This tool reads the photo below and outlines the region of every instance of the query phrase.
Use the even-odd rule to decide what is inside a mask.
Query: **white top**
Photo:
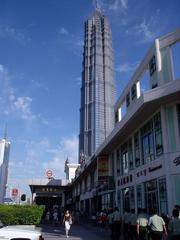
[[[146,227],[148,224],[148,219],[146,214],[139,214],[137,219],[137,223],[139,226]]]
[[[163,226],[165,226],[165,223],[163,219],[161,218],[163,217],[161,217],[156,214],[151,217],[149,219],[148,225],[150,226],[152,231],[158,231],[163,232]]]

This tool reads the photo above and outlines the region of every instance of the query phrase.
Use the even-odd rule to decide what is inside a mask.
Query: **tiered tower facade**
[[[85,23],[84,40],[83,66],[82,75],[81,97],[80,118],[79,150],[79,153],[87,157],[90,157],[111,132],[114,126],[114,112],[115,92],[114,69],[113,59],[112,38],[108,20],[106,16],[104,16],[99,8],[96,8],[94,15],[89,18]]]

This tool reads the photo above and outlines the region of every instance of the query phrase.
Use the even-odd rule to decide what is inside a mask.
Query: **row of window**
[[[161,122],[161,117],[160,113],[158,113],[150,120],[126,142],[118,149],[116,153],[117,165],[117,176],[128,174],[130,170],[134,169],[134,168],[146,163],[152,161],[163,153],[162,131]]]
[[[160,179],[152,180],[136,186],[136,192],[134,187],[124,188],[126,189],[120,190],[118,192],[118,204],[120,207],[120,203],[121,199],[120,196],[122,190],[122,203],[123,209],[133,209],[146,208],[148,213],[151,213],[151,210],[155,208],[158,209],[161,214],[163,213],[166,214],[167,212],[167,194],[166,181],[165,177]],[[136,206],[135,203],[135,193],[136,195]]]

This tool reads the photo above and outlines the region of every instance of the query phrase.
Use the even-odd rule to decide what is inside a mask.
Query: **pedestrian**
[[[114,230],[113,238],[114,240],[118,240],[120,239],[121,231],[121,219],[122,221],[121,217],[118,207],[115,207],[113,214],[113,232]]]
[[[49,223],[50,217],[50,211],[48,210],[45,217],[45,222],[48,223]]]
[[[126,207],[125,212],[123,216],[123,230],[124,238],[125,240],[129,240],[129,229],[130,231],[129,226],[129,222],[130,214],[130,210],[131,209],[127,208]]]
[[[135,209],[133,209],[135,208],[131,209],[131,214],[129,218],[130,230],[130,239],[132,240],[136,240],[137,238],[137,214],[135,213]]]
[[[64,213],[63,223],[65,226],[65,232],[67,239],[69,236],[69,231],[72,224],[72,217],[69,211],[70,210],[66,210],[65,215]]]
[[[150,236],[152,240],[162,240],[163,234],[163,230],[165,234],[165,236],[167,236],[167,232],[166,228],[165,223],[162,217],[158,216],[157,211],[157,209],[153,209],[152,212],[153,215],[149,218],[148,226],[150,227]]]
[[[110,238],[113,239],[113,209],[109,209],[109,212],[107,218],[108,223],[110,231]]]
[[[58,214],[57,210],[54,210],[53,217],[53,225],[56,226],[58,222]]]
[[[148,228],[147,230],[148,222],[148,216],[145,209],[139,209],[139,214],[137,220],[137,231],[138,239],[141,240],[147,240],[148,238]]]
[[[180,240],[180,222],[179,213],[179,209],[175,208],[177,209],[173,209],[172,216],[173,214],[173,218],[170,221],[168,225],[169,235],[170,233],[170,239],[173,240]]]

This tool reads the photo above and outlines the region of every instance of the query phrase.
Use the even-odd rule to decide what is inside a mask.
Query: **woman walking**
[[[65,229],[66,237],[68,238],[69,237],[68,233],[69,235],[69,231],[72,223],[72,218],[69,212],[69,210],[66,210],[65,215],[64,213],[63,224],[65,224]]]

